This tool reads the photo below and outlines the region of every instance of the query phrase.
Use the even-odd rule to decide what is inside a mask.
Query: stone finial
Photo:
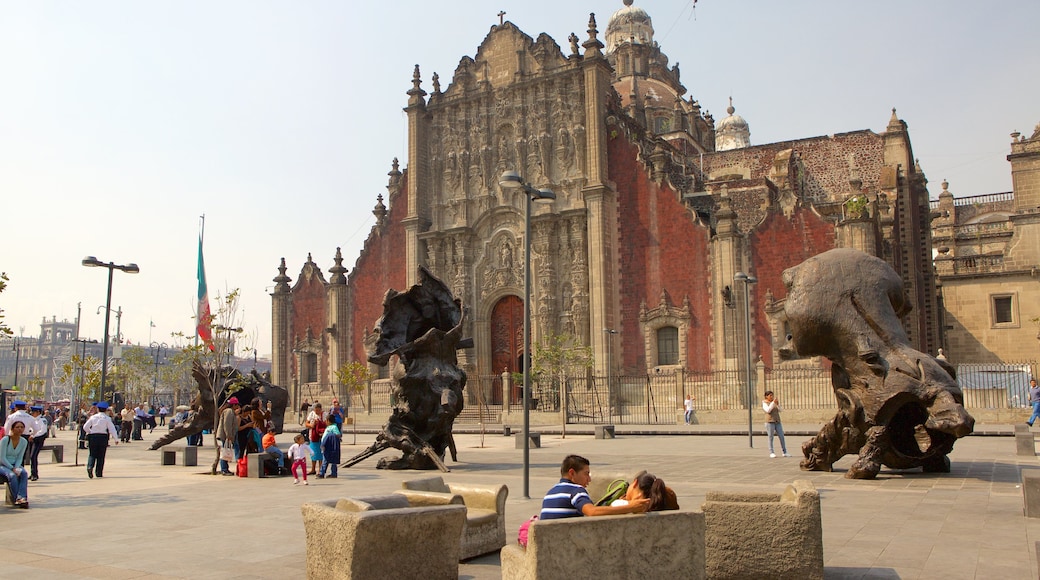
[[[568,38],[571,50],[571,57],[576,57],[580,55],[579,50],[579,39],[577,35],[572,32]]]
[[[312,256],[311,252],[308,252],[306,263],[311,264],[313,264]]]
[[[434,72],[432,79],[433,90],[434,94],[441,94],[441,87],[438,73]]]
[[[590,13],[588,28],[589,39],[581,45],[586,49],[585,56],[586,58],[601,57],[602,53],[603,43],[599,41],[597,37],[598,31],[596,27],[595,13]]]
[[[278,268],[279,274],[273,280],[276,284],[274,293],[277,294],[288,293],[290,289],[288,284],[291,280],[286,274],[287,267],[286,266],[285,258],[282,257]]]
[[[337,247],[334,259],[335,264],[329,271],[332,275],[329,281],[333,284],[346,284],[346,279],[345,274],[348,270],[342,265],[343,259],[340,247]]]
[[[381,226],[385,223],[386,217],[388,212],[386,207],[383,203],[383,197],[381,194],[377,196],[377,203],[374,208],[372,212],[375,216],[377,221],[377,226]]]
[[[729,105],[726,110],[729,115],[733,115],[735,113],[735,109],[733,105],[733,100],[731,95],[729,98]]]
[[[894,106],[892,109],[892,113],[887,129],[889,131],[903,131],[905,127],[902,122],[897,115],[896,109]]]
[[[421,82],[420,69],[418,63],[414,66],[412,82],[413,86],[407,93],[409,96],[409,106],[421,105],[426,102],[422,99],[428,94],[420,88]]]

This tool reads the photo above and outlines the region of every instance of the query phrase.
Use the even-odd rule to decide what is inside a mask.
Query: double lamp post
[[[95,256],[88,256],[81,261],[83,266],[90,267],[103,267],[108,269],[108,276],[107,293],[105,309],[104,338],[102,357],[102,367],[101,382],[99,396],[99,400],[106,400],[105,396],[107,373],[109,338],[110,309],[112,292],[113,272],[117,269],[130,274],[136,274],[140,272],[138,265],[134,263],[123,265],[116,264],[112,262],[105,262],[99,261]]]

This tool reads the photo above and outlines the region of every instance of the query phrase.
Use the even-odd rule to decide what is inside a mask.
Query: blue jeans
[[[766,431],[768,436],[769,450],[771,454],[775,454],[774,445],[774,436],[778,436],[780,441],[782,453],[787,455],[786,444],[782,425],[779,421],[775,423],[766,423]]]
[[[276,446],[272,446],[263,449],[264,452],[277,457],[279,467],[285,467],[284,462],[284,453],[281,449]]]
[[[331,462],[326,459],[322,459],[320,473],[322,477],[324,477],[328,468],[331,467],[331,476],[338,477],[338,462]]]
[[[685,422],[686,424],[690,424],[692,417],[693,410],[688,410],[686,411],[685,412]]]
[[[27,499],[28,471],[22,466],[20,475],[15,475],[13,470],[0,465],[0,474],[7,478],[11,494],[15,500],[20,499]]]
[[[1031,416],[1027,423],[1031,426],[1038,417],[1040,417],[1040,402],[1032,402],[1033,411]]]

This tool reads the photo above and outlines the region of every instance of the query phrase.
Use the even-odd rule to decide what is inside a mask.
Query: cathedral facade
[[[385,199],[380,196],[373,211],[377,221],[349,275],[338,249],[328,282],[310,256],[292,287],[283,259],[273,295],[273,379],[276,384],[332,385],[334,369],[351,360],[364,360],[385,291],[410,287],[421,264],[445,281],[464,305],[473,348],[460,352],[460,364],[472,375],[492,375],[521,370],[526,193],[498,185],[502,172],[515,171],[533,187],[553,190],[555,201],[534,204],[531,219],[531,302],[533,346],[557,335],[591,349],[595,373],[645,374],[673,369],[734,370],[745,364],[745,328],[752,328],[752,359],[779,366],[777,350],[785,336],[783,270],[832,247],[854,247],[887,260],[902,277],[914,308],[904,325],[916,349],[934,353],[939,343],[926,179],[914,161],[907,126],[893,111],[886,127],[753,146],[749,125],[730,104],[727,117],[716,122],[682,86],[679,73],[656,42],[650,15],[627,0],[601,33],[593,15],[584,40],[572,34],[563,48],[545,33],[534,39],[509,22],[493,26],[473,57],[463,56],[446,87],[435,72],[426,91],[418,65],[407,93],[408,147],[406,169],[393,160]],[[745,288],[734,281],[740,271],[758,280]],[[744,320],[745,290],[752,320]]]

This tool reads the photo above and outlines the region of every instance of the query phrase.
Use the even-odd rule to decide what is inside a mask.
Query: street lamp
[[[153,342],[149,345],[154,351],[154,362],[153,385],[152,398],[154,401],[157,388],[157,381],[159,361],[159,356],[160,348],[164,353],[168,353],[168,345],[165,343]]]
[[[613,336],[619,332],[615,329],[604,328],[604,331],[607,335],[607,364],[606,369],[607,377],[608,399],[608,411],[611,421],[613,414],[613,404],[614,400],[611,377],[612,363],[612,348]]]
[[[107,362],[109,335],[110,311],[113,277],[113,272],[117,269],[130,274],[136,274],[140,272],[138,265],[134,263],[123,265],[118,265],[112,262],[105,262],[99,261],[95,256],[87,256],[81,262],[83,266],[90,267],[104,267],[108,269],[108,276],[105,319],[101,382],[99,396],[99,400],[105,400],[105,393],[107,374]]]
[[[742,272],[737,272],[734,277],[734,281],[743,285],[744,289],[745,339],[746,352],[747,394],[748,422],[749,447],[753,448],[753,431],[752,406],[754,401],[753,392],[753,385],[752,346],[751,325],[749,301],[750,285],[757,283],[757,279]]]
[[[18,336],[13,339],[13,349],[16,354],[15,368],[13,388],[18,388],[18,380],[20,357],[20,352]]]
[[[532,200],[550,202],[556,199],[555,193],[548,189],[536,189],[524,181],[516,171],[506,171],[500,176],[499,185],[505,190],[521,189],[525,195],[525,227],[524,242],[525,250],[524,273],[523,328],[522,346],[523,388],[523,497],[529,500],[530,438],[529,434],[530,412],[530,349],[531,249],[531,226]]]

